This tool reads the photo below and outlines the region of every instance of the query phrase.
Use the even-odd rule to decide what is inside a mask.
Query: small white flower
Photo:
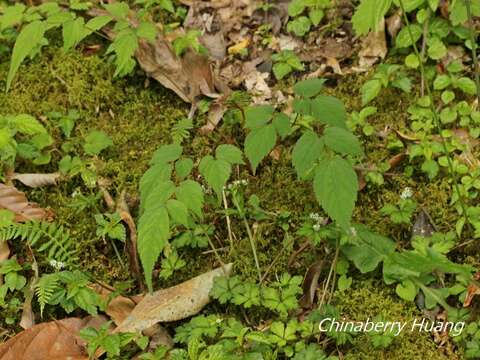
[[[352,236],[356,237],[357,236],[357,232],[355,228],[354,227],[350,227],[350,231]]]
[[[321,218],[319,214],[317,213],[310,213],[309,215],[310,219],[311,219],[318,222],[320,219]]]
[[[320,231],[321,227],[321,225],[319,224],[314,224],[313,226],[313,230],[316,232]]]
[[[407,199],[412,197],[413,193],[411,188],[409,187],[405,187],[407,188],[404,188],[402,192],[400,197],[402,198],[400,199]]]
[[[54,260],[56,259],[51,259],[49,262],[50,266],[51,266],[56,270],[60,270],[64,268],[65,267],[65,263],[60,261]]]

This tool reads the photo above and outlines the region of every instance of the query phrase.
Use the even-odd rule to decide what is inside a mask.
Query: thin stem
[[[115,240],[111,240],[111,243],[114,249],[116,255],[118,259],[123,270],[127,270],[125,265],[122,259],[118,249],[114,241]]]
[[[478,62],[477,53],[476,51],[477,47],[476,36],[474,28],[473,19],[471,8],[471,0],[465,0],[465,2],[467,13],[469,24],[470,32],[469,30],[470,36],[470,40],[472,48],[472,52],[474,68],[474,73],[476,82],[477,92],[477,102],[480,103],[480,70]]]
[[[235,200],[235,196],[233,196],[233,202],[239,214],[242,218],[249,239],[253,254],[255,263],[257,269],[259,280],[261,283],[262,281],[262,276],[259,262],[256,249],[254,237],[252,233],[249,225],[243,210],[241,208],[237,201]]]
[[[230,218],[228,212],[228,204],[225,192],[225,190],[222,190],[222,195],[224,208],[226,212],[226,221],[228,233],[228,236],[230,244],[230,253],[233,251],[234,247],[234,242],[232,234],[231,223]]]
[[[337,238],[336,246],[336,250],[334,258],[332,262],[326,282],[323,288],[322,296],[318,307],[319,309],[323,306],[329,285],[334,272],[336,272],[336,264],[338,260],[340,248],[339,244],[339,240]],[[329,299],[331,298],[329,295]]]
[[[404,5],[403,0],[399,0],[400,6],[402,10],[403,15],[413,47],[415,54],[419,61],[420,65],[419,65],[422,77],[425,81],[425,88],[430,101],[430,108],[434,121],[436,127],[438,132],[448,165],[449,172],[452,177],[454,183],[453,186],[459,197],[459,200],[462,211],[467,223],[468,223],[467,213],[465,204],[459,190],[456,173],[455,173],[452,160],[448,151],[446,141],[442,133],[440,122],[437,112],[434,105],[434,99],[431,91],[429,82],[425,75],[425,70],[422,58],[415,41],[405,9]]]

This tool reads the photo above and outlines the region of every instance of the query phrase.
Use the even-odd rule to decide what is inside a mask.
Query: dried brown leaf
[[[0,209],[6,209],[12,211],[15,215],[15,221],[22,222],[32,220],[43,220],[50,219],[52,216],[51,212],[39,207],[37,204],[28,201],[25,194],[17,189],[13,186],[10,186],[0,183]]]
[[[303,295],[298,303],[305,309],[309,309],[313,306],[317,288],[318,288],[318,283],[323,266],[323,261],[317,261],[308,268],[304,278],[302,286],[303,290]]]
[[[359,53],[359,66],[364,69],[367,69],[377,62],[379,60],[385,58],[387,53],[387,49],[385,29],[385,21],[383,18],[378,26],[379,30],[374,32],[370,32],[362,42],[362,48]]]
[[[63,360],[67,359],[72,360],[88,360],[82,339],[78,337],[78,332],[86,326],[91,326],[90,318],[83,319],[77,318],[68,318],[62,320],[42,323],[20,333],[6,342],[0,345],[0,360],[46,360]]]
[[[115,330],[115,332],[135,332],[144,330],[159,322],[166,322],[177,321],[195,315],[206,305],[210,302],[209,294],[213,284],[213,279],[219,276],[231,274],[232,264],[228,264],[223,267],[217,268],[211,271],[198,276],[185,282],[167,289],[163,289],[146,295],[123,322]]]
[[[34,188],[46,186],[51,185],[56,185],[61,175],[58,173],[49,173],[45,174],[33,173],[27,173],[21,174],[17,173],[13,173],[11,177],[12,180],[17,180],[29,187]]]

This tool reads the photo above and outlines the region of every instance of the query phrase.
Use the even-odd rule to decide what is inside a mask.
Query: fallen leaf
[[[177,321],[195,315],[206,305],[210,302],[209,294],[213,284],[214,277],[231,274],[232,264],[228,264],[223,267],[217,268],[211,271],[198,276],[185,282],[167,289],[163,289],[150,294],[145,295],[144,299],[136,306],[130,314],[115,330],[115,332],[133,332],[142,331],[159,322],[166,322]]]
[[[387,48],[385,30],[385,21],[386,20],[382,19],[378,26],[379,31],[373,31],[368,34],[365,38],[362,43],[362,48],[359,52],[359,67],[366,70],[381,59],[384,59],[387,53]]]
[[[228,50],[228,54],[232,55],[237,54],[238,54],[248,47],[250,43],[250,40],[247,38],[234,45],[229,47]]]
[[[67,360],[88,360],[84,346],[84,342],[77,334],[82,328],[94,325],[98,328],[99,324],[105,321],[92,320],[90,317],[84,319],[76,318],[69,318],[57,321],[42,323],[22,332],[0,345],[0,360]]]
[[[13,186],[10,186],[0,183],[0,209],[6,209],[12,211],[15,215],[15,221],[20,222],[35,220],[47,220],[52,218],[52,213],[40,207],[35,203],[28,201],[25,194],[17,189]]]
[[[303,295],[299,301],[300,306],[305,309],[309,309],[313,306],[317,288],[318,288],[318,283],[323,266],[323,261],[317,261],[308,268],[304,278],[302,286],[303,290]]]
[[[386,22],[387,30],[389,34],[392,39],[395,39],[397,34],[401,28],[402,26],[402,13],[400,9],[397,10],[399,11],[397,11],[389,17],[387,18]]]
[[[476,284],[478,283],[472,283],[468,286],[467,291],[467,292],[463,305],[463,307],[469,307],[475,295],[480,295],[480,287]],[[474,274],[474,280],[478,281],[479,279],[480,281],[480,272],[478,272]]]
[[[34,271],[34,275],[30,279],[27,286],[24,290],[24,294],[25,298],[22,309],[22,314],[21,319],[19,324],[23,329],[27,329],[32,328],[35,324],[35,318],[34,313],[32,307],[32,302],[34,295],[35,287],[38,281],[39,276],[38,265],[34,257],[30,247],[28,247],[29,252],[32,259],[32,270]]]
[[[388,162],[390,166],[390,169],[392,169],[398,166],[406,157],[406,152],[402,152],[398,154],[397,154],[391,158],[390,158]]]
[[[45,174],[33,173],[27,173],[21,174],[17,173],[13,173],[10,178],[13,180],[17,180],[29,187],[34,188],[41,187],[49,185],[56,185],[60,177],[60,173],[49,173]]]
[[[208,114],[207,124],[204,125],[198,130],[201,135],[206,135],[212,132],[217,126],[220,122],[226,110],[225,99],[227,98],[223,97],[222,98],[215,100],[210,106]]]

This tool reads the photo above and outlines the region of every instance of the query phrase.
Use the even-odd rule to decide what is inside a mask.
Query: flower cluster
[[[51,259],[48,264],[56,270],[62,270],[67,265],[64,262],[58,261],[54,259]]]

